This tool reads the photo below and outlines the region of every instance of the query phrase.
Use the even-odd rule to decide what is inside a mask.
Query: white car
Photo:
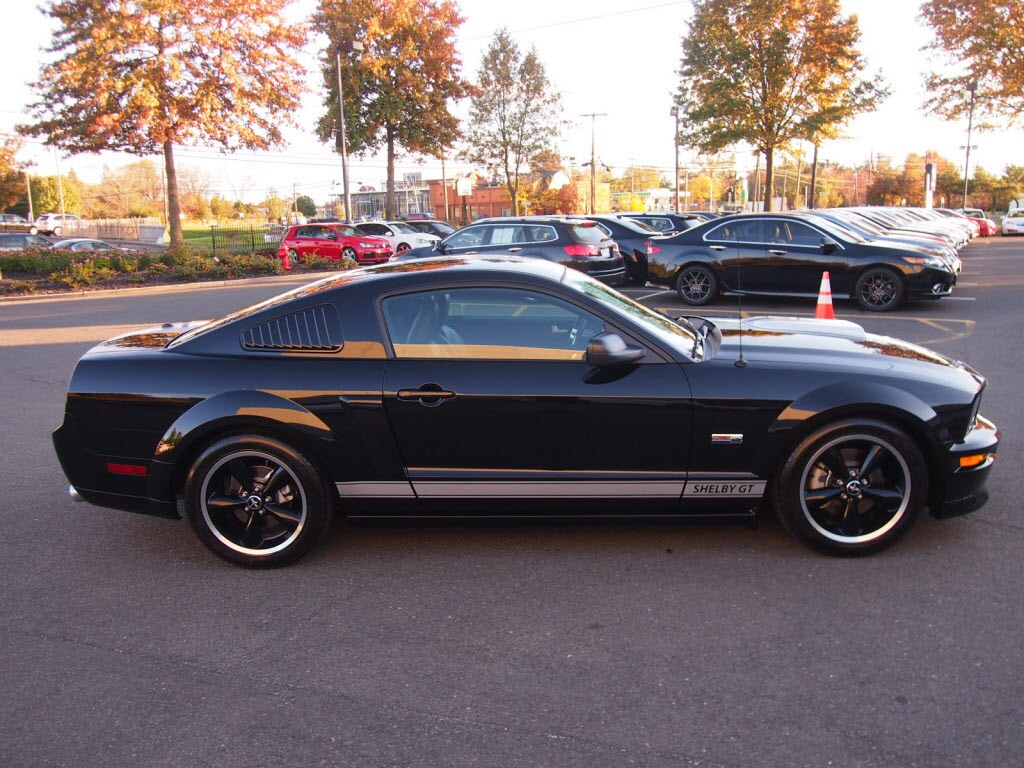
[[[1002,235],[1024,234],[1024,208],[1018,208],[1008,212],[1002,219]]]
[[[71,214],[67,214],[47,213],[40,216],[35,220],[35,225],[40,233],[60,237],[65,230],[76,230],[84,224],[84,220],[78,216]]]
[[[417,231],[404,222],[383,222],[376,221],[357,224],[352,226],[360,234],[377,237],[381,237],[388,240],[395,254],[400,254],[412,248],[429,247],[440,240],[439,236]]]

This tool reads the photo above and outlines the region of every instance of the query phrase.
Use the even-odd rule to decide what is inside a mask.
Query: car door
[[[766,244],[766,266],[763,290],[782,293],[815,294],[819,291],[823,271],[829,271],[832,280],[831,287],[837,293],[849,293],[848,269],[846,253],[831,237],[805,223],[784,217],[769,217],[764,220],[764,229]]]
[[[471,225],[452,234],[442,241],[443,248],[438,248],[448,255],[452,255],[476,253],[487,247],[488,227],[484,225]]]
[[[761,290],[760,286],[765,278],[763,274],[764,269],[765,251],[763,243],[761,218],[756,217],[745,217],[737,219],[730,219],[709,230],[703,237],[704,246],[709,257],[721,264],[721,275],[725,286],[731,290],[754,291]]]
[[[597,369],[584,360],[588,339],[614,327],[595,313],[563,298],[524,287],[495,286],[440,289],[385,297],[380,304],[392,352],[384,375],[383,398],[386,412],[416,494],[425,501],[464,501],[480,498],[532,501],[557,499],[593,502],[614,497],[677,504],[684,483],[690,444],[691,410],[689,388],[682,368],[651,348],[639,364]]]

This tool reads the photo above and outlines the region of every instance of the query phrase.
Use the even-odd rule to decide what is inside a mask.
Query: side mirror
[[[829,238],[822,238],[820,245],[822,252],[827,255],[837,251],[838,244],[833,240]]]
[[[591,365],[597,367],[606,367],[633,363],[643,358],[647,352],[642,348],[628,345],[618,334],[607,332],[591,338],[587,347],[585,359]]]
[[[447,252],[447,249],[444,242],[439,240],[434,243],[434,249],[438,252],[443,255]]]

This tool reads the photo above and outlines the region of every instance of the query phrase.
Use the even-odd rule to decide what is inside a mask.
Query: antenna
[[[737,261],[737,286],[738,308],[739,334],[738,338],[739,348],[739,356],[734,365],[739,368],[744,368],[748,365],[743,356],[743,328],[742,289],[741,276],[742,258]]]

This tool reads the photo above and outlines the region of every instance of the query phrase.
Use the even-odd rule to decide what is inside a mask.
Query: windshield
[[[661,231],[638,220],[626,218],[620,218],[619,221],[623,226],[632,231],[642,234],[661,234]]]
[[[563,281],[566,285],[587,295],[616,310],[644,328],[651,334],[664,343],[692,358],[696,349],[697,359],[702,359],[702,345],[696,343],[699,338],[692,328],[688,328],[614,290],[581,272],[567,268]]]
[[[584,243],[599,243],[608,238],[603,230],[595,224],[589,222],[587,225],[571,224],[570,228],[577,242]]]
[[[814,224],[834,236],[851,242],[860,243],[867,242],[867,239],[853,229],[837,222],[831,219],[826,219],[812,214],[807,216]]]
[[[407,224],[399,223],[391,223],[387,224],[397,232],[405,234],[416,233],[416,231]]]

